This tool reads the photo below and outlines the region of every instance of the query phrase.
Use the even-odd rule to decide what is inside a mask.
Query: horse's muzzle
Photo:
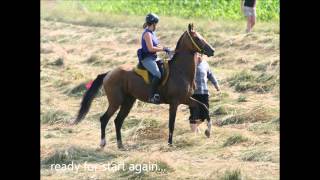
[[[209,57],[214,56],[215,49],[210,46],[205,46],[205,53],[203,53]]]
[[[205,51],[207,52],[203,53],[209,57],[214,56],[214,50],[208,50],[210,51]]]

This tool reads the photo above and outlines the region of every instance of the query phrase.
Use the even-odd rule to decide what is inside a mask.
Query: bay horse
[[[165,85],[158,88],[160,95],[160,104],[169,104],[169,130],[168,145],[172,145],[173,134],[177,108],[181,103],[193,107],[199,107],[207,112],[207,127],[205,134],[208,138],[210,137],[211,127],[212,123],[209,116],[209,112],[206,105],[196,100],[191,97],[195,87],[194,81],[196,68],[195,55],[196,52],[204,54],[209,57],[214,55],[214,48],[197,32],[193,28],[193,24],[189,24],[187,29],[181,36],[177,43],[173,57],[169,62],[170,73],[167,81]],[[100,117],[101,129],[101,136],[100,147],[102,148],[106,145],[105,134],[105,130],[109,120],[116,111],[121,108],[114,121],[116,130],[117,146],[119,149],[123,148],[121,136],[121,128],[124,121],[133,106],[134,102],[138,99],[144,102],[148,102],[148,98],[151,86],[146,84],[142,78],[133,71],[133,66],[129,65],[122,65],[104,74],[99,74],[90,87],[84,94],[78,114],[72,124],[77,124],[83,119],[88,112],[91,105],[92,101],[100,88],[103,85],[109,104],[106,112]]]

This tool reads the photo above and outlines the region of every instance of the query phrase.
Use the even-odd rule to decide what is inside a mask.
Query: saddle
[[[169,68],[168,61],[166,60],[158,60],[156,62],[161,73],[161,77],[160,84],[161,82],[160,86],[164,86],[167,81],[167,80],[169,76]],[[143,78],[146,84],[150,84],[153,78],[153,76],[143,65],[143,64],[139,62],[135,68],[134,67],[134,72]]]

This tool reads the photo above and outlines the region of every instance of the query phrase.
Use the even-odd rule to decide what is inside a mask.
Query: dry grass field
[[[188,22],[193,22],[195,27],[216,49],[215,57],[206,58],[220,83],[222,92],[220,97],[210,84],[210,114],[214,123],[212,135],[209,139],[204,136],[205,124],[201,125],[201,134],[196,135],[190,132],[188,120],[189,111],[187,106],[180,105],[178,109],[172,147],[167,146],[168,128],[168,105],[154,105],[137,101],[124,123],[122,130],[122,139],[126,150],[122,151],[117,149],[115,138],[114,115],[106,128],[107,145],[103,150],[99,149],[100,133],[100,125],[99,118],[107,108],[108,102],[102,89],[94,101],[86,118],[77,126],[71,126],[67,123],[74,118],[80,106],[82,96],[85,91],[85,83],[95,78],[98,74],[103,73],[123,64],[137,65],[136,51],[140,45],[140,38],[144,16],[102,15],[85,12],[80,8],[73,11],[60,10],[50,3],[42,3],[41,12],[41,171],[41,179],[242,179],[279,179],[279,35],[279,25],[275,22],[258,22],[252,34],[245,34],[245,21],[212,21],[197,19],[184,19],[173,17],[162,17],[157,33],[161,43],[174,48],[179,37],[187,28]],[[138,167],[133,171],[129,170],[130,164],[155,164],[163,171],[139,171]],[[80,166],[79,170],[52,170],[51,164],[70,164],[71,162]],[[112,163],[114,170],[103,170],[106,163]],[[125,170],[116,170],[117,165],[123,165]]]

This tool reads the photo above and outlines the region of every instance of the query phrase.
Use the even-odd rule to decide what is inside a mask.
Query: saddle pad
[[[146,84],[150,84],[150,79],[148,71],[145,69],[141,69],[138,65],[134,68],[134,72],[143,78]],[[164,63],[164,74],[161,80],[161,86],[164,86],[168,79],[169,75],[169,66],[168,61],[165,60]]]
[[[149,74],[147,70],[140,69],[137,67],[135,67],[134,70],[135,74],[136,73],[143,78],[146,84],[150,84]]]

